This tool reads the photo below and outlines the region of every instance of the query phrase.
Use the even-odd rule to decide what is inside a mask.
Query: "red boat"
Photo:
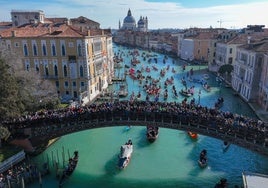
[[[188,131],[188,135],[193,139],[197,139],[198,138],[198,134],[196,133],[194,133],[190,131]]]

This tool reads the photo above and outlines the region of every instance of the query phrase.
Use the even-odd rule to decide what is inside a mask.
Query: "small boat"
[[[223,148],[222,146],[223,152],[226,152],[230,146],[232,144],[230,143],[229,143],[226,141],[223,142]]]
[[[131,139],[129,139],[125,144],[120,147],[120,151],[118,163],[118,167],[121,169],[124,169],[129,163],[132,155],[133,149],[133,145]]]
[[[207,84],[205,84],[207,83],[203,84],[203,87],[205,91],[210,92],[211,91],[211,87]]]
[[[158,138],[159,132],[159,127],[153,126],[147,126],[147,130],[146,135],[147,139],[149,142],[153,142]]]
[[[61,177],[59,181],[59,187],[62,187],[64,182],[71,176],[75,169],[77,165],[78,161],[78,151],[76,151],[75,150],[74,155],[73,157],[69,159],[69,162],[66,168],[63,172]]]
[[[200,156],[198,162],[198,163],[201,168],[205,168],[207,165],[207,151],[204,149],[203,149],[200,154]]]
[[[228,179],[222,178],[221,178],[219,182],[213,187],[216,188],[227,188],[228,185],[227,180]]]
[[[194,133],[190,131],[188,131],[188,135],[191,137],[189,138],[196,139],[198,138],[198,134],[196,133]]]
[[[179,93],[184,96],[187,97],[193,96],[192,95],[192,94],[186,90],[181,89],[181,91]]]
[[[208,80],[209,79],[209,75],[208,74],[204,74],[203,77],[204,79]]]
[[[125,84],[121,84],[118,92],[118,96],[120,97],[124,97],[128,96],[128,92],[127,85]]]
[[[220,98],[218,98],[218,99],[214,106],[216,110],[217,109],[218,110],[219,109],[223,106],[224,100],[222,97]]]
[[[126,126],[125,129],[125,131],[128,131],[133,127],[129,125],[130,126]]]

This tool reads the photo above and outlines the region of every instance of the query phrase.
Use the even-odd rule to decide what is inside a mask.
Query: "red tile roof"
[[[12,34],[15,34],[15,37],[80,37],[87,36],[87,32],[82,32],[78,30],[78,29],[66,24],[50,24],[48,23],[44,24],[38,23],[40,24],[27,24],[23,26],[18,27],[14,27],[0,31],[1,38],[2,37],[12,37]]]

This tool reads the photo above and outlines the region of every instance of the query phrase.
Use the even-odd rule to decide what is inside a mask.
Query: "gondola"
[[[78,155],[78,151],[76,151],[75,150],[74,155],[73,157],[69,159],[69,162],[66,168],[63,172],[61,177],[60,178],[59,183],[59,187],[62,187],[65,181],[71,176],[75,169],[77,165],[79,157]]]
[[[207,165],[207,151],[204,149],[203,149],[200,154],[200,156],[198,162],[198,163],[201,168],[205,168]]]
[[[159,132],[159,127],[153,126],[147,126],[147,130],[146,135],[147,139],[149,142],[153,142],[158,138]]]

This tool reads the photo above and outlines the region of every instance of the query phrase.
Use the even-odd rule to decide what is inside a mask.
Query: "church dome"
[[[144,25],[145,24],[144,19],[140,18],[139,22],[138,20],[138,25]]]
[[[133,16],[132,15],[130,10],[128,10],[128,14],[127,15],[124,19],[124,23],[126,23],[131,24],[129,23],[134,24],[136,23],[136,22]]]

